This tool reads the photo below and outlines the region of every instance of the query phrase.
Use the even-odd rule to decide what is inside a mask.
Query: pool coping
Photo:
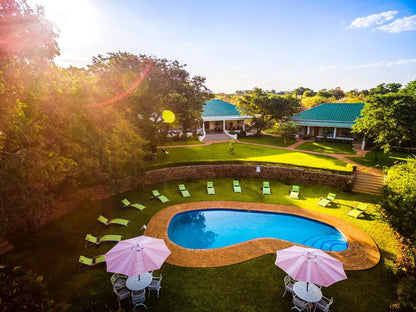
[[[317,220],[333,226],[339,230],[345,237],[349,247],[343,251],[324,251],[344,263],[344,270],[364,270],[374,267],[380,260],[380,253],[378,247],[368,234],[353,224],[339,218],[315,211],[293,206],[248,202],[226,201],[202,201],[174,205],[157,212],[150,220],[145,231],[145,235],[163,239],[172,253],[165,262],[175,265],[186,267],[214,267],[225,266],[239,263],[295,245],[304,246],[292,242],[271,238],[261,238],[221,248],[211,249],[191,249],[182,247],[172,242],[168,236],[168,226],[172,218],[179,213],[193,210],[206,209],[232,209],[252,211],[261,211],[287,213]]]

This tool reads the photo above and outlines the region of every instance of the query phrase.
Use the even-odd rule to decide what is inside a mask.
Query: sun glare
[[[72,48],[81,49],[85,46],[90,45],[99,30],[99,25],[97,9],[91,0],[62,0],[58,1],[54,0],[33,0],[29,2],[32,5],[38,4],[44,7],[46,17],[53,22],[60,32],[58,41],[61,48],[65,49]]]

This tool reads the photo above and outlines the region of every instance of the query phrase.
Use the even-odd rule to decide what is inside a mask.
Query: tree
[[[298,100],[288,95],[284,96],[280,96],[266,92],[259,88],[255,88],[248,94],[244,95],[239,99],[238,106],[241,113],[247,115],[252,116],[252,122],[257,130],[257,135],[260,135],[261,131],[272,121],[280,122],[286,119],[298,112],[300,105]]]
[[[277,133],[279,133],[283,138],[285,145],[287,141],[287,140],[291,134],[295,133],[298,129],[299,128],[296,124],[291,121],[287,121],[282,123],[277,127]]]
[[[385,152],[389,151],[392,145],[400,145],[407,146],[416,142],[416,125],[414,121],[416,120],[416,98],[402,93],[388,93],[369,96],[366,104],[361,113],[363,117],[357,120],[352,128],[352,132],[364,134],[376,144],[376,153],[378,148],[382,148]]]
[[[317,92],[317,96],[318,96],[328,99],[332,97],[332,92],[331,94],[328,90],[327,92],[327,89],[322,89]]]
[[[399,91],[402,86],[401,84],[397,83],[391,83],[387,84],[383,83],[374,88],[370,89],[369,94],[369,95],[386,94],[391,92],[395,93]]]
[[[167,126],[162,117],[163,110],[171,110],[175,115],[176,123],[182,126],[184,130],[194,128],[201,123],[202,107],[207,99],[213,98],[211,92],[205,85],[205,78],[199,76],[191,77],[188,72],[184,69],[185,65],[181,65],[176,61],[171,62],[165,59],[160,59],[143,55],[136,55],[124,52],[110,53],[106,56],[99,55],[93,58],[93,63],[89,68],[91,72],[98,76],[102,94],[111,97],[116,97],[121,94],[138,80],[146,68],[148,68],[145,78],[141,82],[128,96],[122,98],[117,104],[120,112],[124,111],[127,117],[141,129],[141,134],[148,142],[149,152],[154,152],[159,141],[166,136]]]
[[[341,87],[337,87],[334,89],[332,89],[328,91],[336,100],[338,100],[342,99],[345,95],[344,91],[339,88]]]
[[[397,280],[397,289],[398,301],[403,311],[414,311],[416,306],[416,287],[416,224],[416,216],[414,212],[414,208],[416,204],[416,157],[410,157],[406,162],[394,165],[388,171],[388,181],[382,189],[383,193],[381,200],[381,208],[388,222],[391,226],[400,236],[400,240],[399,253],[396,258],[395,265],[396,268],[395,273]]]

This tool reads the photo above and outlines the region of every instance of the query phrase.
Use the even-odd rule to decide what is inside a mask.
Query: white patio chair
[[[126,286],[126,279],[128,279],[124,276],[116,273],[112,275],[110,279],[111,282],[113,287],[114,287],[118,290],[122,289],[123,288]]]
[[[328,312],[331,304],[333,303],[333,297],[330,298],[330,299],[323,296],[321,300],[317,302],[314,303],[314,310],[315,312],[317,308],[318,309],[324,312]]]
[[[113,292],[114,292],[116,296],[118,301],[119,309],[121,309],[121,305],[120,303],[122,300],[130,298],[130,292],[127,288],[123,288],[119,290],[117,290],[114,286],[113,288]]]
[[[131,300],[133,307],[133,311],[139,306],[143,306],[147,309],[146,305],[144,304],[145,298],[145,289],[137,291],[132,291],[131,294]]]
[[[161,273],[159,277],[154,277],[153,276],[152,281],[147,288],[148,288],[148,297],[150,297],[150,293],[152,290],[157,291],[157,296],[159,299],[159,291],[161,287],[162,274]]]
[[[294,280],[288,275],[284,277],[285,290],[282,297],[284,297],[287,291],[293,294],[294,292],[293,290]]]
[[[306,310],[309,311],[309,302],[307,302],[299,298],[294,294],[293,295],[293,302],[294,306],[290,309],[292,310],[294,309],[301,312],[302,311]]]

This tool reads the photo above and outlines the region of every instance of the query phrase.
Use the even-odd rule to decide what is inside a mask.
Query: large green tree
[[[185,65],[181,65],[176,61],[170,61],[144,55],[136,55],[124,52],[110,53],[106,56],[99,55],[93,59],[93,63],[88,69],[98,77],[102,94],[108,98],[119,97],[124,94],[117,103],[118,111],[123,111],[129,119],[141,129],[141,134],[148,142],[149,150],[154,153],[157,143],[166,135],[167,125],[161,116],[165,110],[171,110],[175,115],[175,124],[182,126],[184,130],[195,128],[199,124],[204,102],[213,96],[205,84],[205,78],[198,76],[191,77],[189,73],[184,69]],[[129,88],[143,77],[135,89]],[[131,90],[127,96],[126,90]],[[145,77],[142,76],[145,71]]]
[[[291,96],[292,95],[281,96],[269,93],[259,88],[255,88],[249,93],[244,95],[239,98],[238,107],[241,113],[246,115],[251,116],[253,126],[257,129],[257,135],[260,135],[261,131],[272,121],[278,122],[286,120],[294,114],[298,112],[300,105],[299,100]]]
[[[358,119],[352,128],[354,132],[363,134],[375,143],[376,150],[380,148],[386,152],[390,150],[391,146],[398,145],[408,146],[416,143],[416,97],[401,90],[400,92],[372,95],[367,98],[367,102],[361,113],[363,118]]]

